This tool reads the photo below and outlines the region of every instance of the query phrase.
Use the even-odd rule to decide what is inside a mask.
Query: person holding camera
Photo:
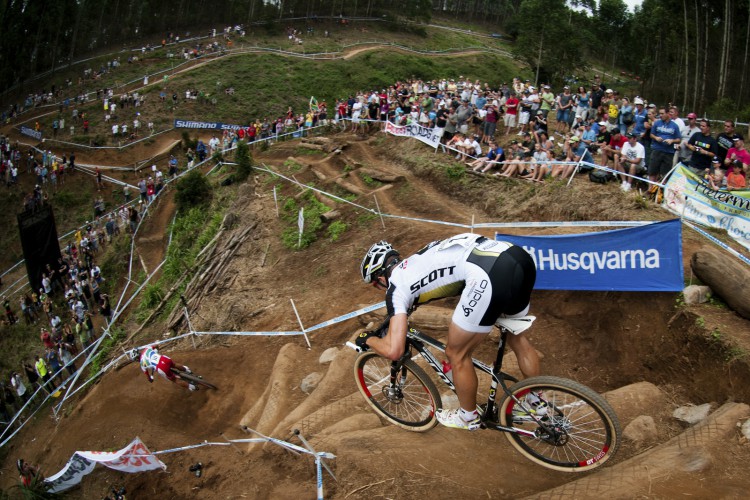
[[[691,157],[689,162],[689,166],[696,174],[712,168],[712,162],[714,158],[718,158],[718,143],[711,135],[710,125],[707,119],[702,119],[699,123],[699,131],[690,136],[687,147],[691,152]]]
[[[750,166],[750,155],[744,146],[744,139],[738,135],[733,138],[733,146],[728,151],[724,163],[724,168],[729,169],[732,167],[739,168],[746,172]]]

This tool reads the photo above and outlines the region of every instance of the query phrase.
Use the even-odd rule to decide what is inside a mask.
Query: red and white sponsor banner
[[[97,463],[116,470],[129,473],[140,472],[158,469],[166,470],[166,465],[154,456],[137,436],[127,447],[115,452],[77,451],[68,462],[62,471],[45,480],[50,486],[48,491],[55,493],[64,491],[80,483],[84,476],[90,473]]]
[[[402,126],[395,125],[390,122],[385,122],[384,132],[399,136],[405,136],[417,139],[429,145],[434,148],[437,148],[443,133],[443,129],[433,128],[427,128],[417,124]]]

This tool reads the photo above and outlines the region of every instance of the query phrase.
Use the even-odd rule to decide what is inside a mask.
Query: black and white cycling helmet
[[[131,361],[138,361],[140,357],[140,353],[138,348],[134,348],[128,353]]]
[[[379,274],[387,269],[384,266],[390,256],[399,256],[399,254],[387,241],[380,241],[370,247],[361,264],[361,274],[365,283],[371,283]]]

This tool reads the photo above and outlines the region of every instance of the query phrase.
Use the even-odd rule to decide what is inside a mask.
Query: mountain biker
[[[154,373],[156,372],[164,378],[181,386],[186,387],[191,391],[195,391],[199,388],[195,385],[179,378],[172,372],[171,367],[187,373],[192,373],[188,366],[175,363],[170,357],[160,354],[155,346],[150,346],[139,352],[137,348],[130,351],[129,356],[132,361],[140,360],[140,367],[151,383],[154,381]]]
[[[371,349],[390,360],[398,360],[404,354],[407,329],[407,316],[416,306],[436,299],[461,295],[448,329],[448,338],[445,352],[452,367],[453,379],[460,405],[456,410],[441,409],[436,413],[437,421],[448,427],[473,430],[480,428],[480,418],[476,407],[477,376],[472,363],[472,352],[488,334],[499,317],[522,317],[528,313],[530,294],[535,282],[536,270],[533,260],[524,249],[506,242],[491,240],[483,236],[465,233],[431,243],[402,261],[398,252],[386,240],[374,244],[368,251],[361,264],[361,273],[363,280],[381,290],[386,290],[386,308],[390,318],[387,333],[365,331],[356,340],[356,344],[364,350]],[[521,334],[508,336],[507,343],[516,355],[521,372],[526,377],[539,376],[539,357],[527,338]]]

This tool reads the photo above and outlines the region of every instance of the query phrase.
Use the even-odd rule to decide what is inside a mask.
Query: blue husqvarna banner
[[[562,290],[637,291],[680,291],[684,288],[682,254],[681,223],[678,219],[638,227],[584,234],[549,236],[524,236],[496,234],[496,240],[507,241],[523,247],[535,260],[537,271],[536,289]]]

